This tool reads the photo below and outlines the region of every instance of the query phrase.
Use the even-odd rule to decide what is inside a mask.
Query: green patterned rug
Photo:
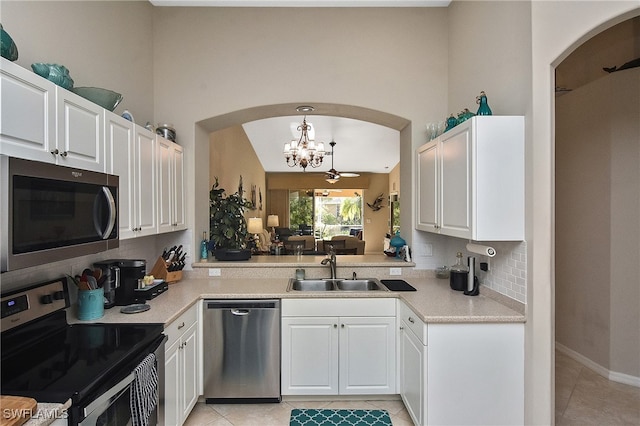
[[[290,426],[393,426],[388,413],[386,410],[369,410],[347,409],[293,409],[291,413]]]

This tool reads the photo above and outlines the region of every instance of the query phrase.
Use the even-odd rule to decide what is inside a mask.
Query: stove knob
[[[40,302],[43,304],[51,304],[53,303],[53,299],[51,295],[45,295],[41,297]]]
[[[64,298],[64,292],[62,291],[57,291],[53,293],[53,299],[56,300],[63,300]]]

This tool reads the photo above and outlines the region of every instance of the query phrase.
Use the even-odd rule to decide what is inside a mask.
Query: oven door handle
[[[119,396],[122,392],[128,388],[135,379],[135,374],[132,372],[122,380],[96,399],[84,408],[83,413],[85,417],[87,416],[99,407],[106,403],[110,403],[113,399],[115,397]]]

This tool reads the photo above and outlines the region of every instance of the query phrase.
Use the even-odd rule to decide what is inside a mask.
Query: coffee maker
[[[133,304],[137,302],[135,290],[138,288],[138,280],[142,279],[146,273],[146,261],[141,259],[113,259],[94,264],[94,266],[103,265],[107,265],[112,271],[117,268],[119,272],[119,285],[115,288],[114,297],[114,304],[120,306],[124,306]],[[105,290],[105,298],[106,296],[106,288]]]
[[[103,262],[98,262],[94,263],[93,267],[102,270],[102,276],[106,277],[103,282],[104,296],[104,308],[109,309],[115,305],[116,291],[120,284],[120,270],[116,261],[107,261]]]

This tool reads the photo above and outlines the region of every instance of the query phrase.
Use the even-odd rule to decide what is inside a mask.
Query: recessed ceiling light
[[[316,109],[312,106],[306,105],[301,105],[296,108],[297,111],[305,113],[314,111]]]

